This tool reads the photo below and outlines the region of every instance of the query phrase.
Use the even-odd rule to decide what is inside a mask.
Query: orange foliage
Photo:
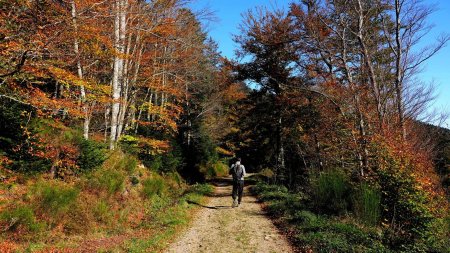
[[[18,247],[16,243],[7,240],[5,241],[0,241],[0,252],[5,253],[12,253],[17,251],[19,247]]]
[[[233,83],[227,87],[222,93],[223,93],[223,96],[226,101],[235,101],[243,99],[246,97],[246,93],[243,91],[243,87],[241,84],[235,83]]]
[[[432,200],[436,200],[431,202],[430,207],[432,211],[448,209],[448,204],[446,201],[442,201],[445,194],[443,190],[440,186],[440,180],[434,169],[434,166],[432,154],[430,150],[418,148],[417,143],[421,141],[419,135],[411,135],[408,141],[403,141],[400,133],[390,132],[385,132],[384,135],[375,135],[373,138],[373,142],[382,145],[388,153],[388,155],[398,161],[398,168],[404,170],[417,180],[420,190],[423,190],[427,192]]]

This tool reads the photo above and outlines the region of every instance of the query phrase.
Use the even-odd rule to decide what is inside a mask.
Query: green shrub
[[[157,171],[163,170],[163,159],[161,155],[154,155],[156,156],[152,156],[145,159],[139,158],[142,159],[145,166],[154,170]],[[144,155],[147,156],[149,155]]]
[[[150,198],[155,195],[162,196],[167,193],[167,188],[165,180],[160,176],[154,176],[156,177],[145,179],[142,183],[143,187],[142,191],[143,195],[147,198]]]
[[[214,169],[216,173],[217,176],[227,176],[228,174],[229,169],[228,165],[221,161],[214,163]]]
[[[266,193],[277,192],[283,193],[287,193],[288,191],[288,189],[284,186],[272,184],[268,184],[261,182],[258,183],[258,184],[253,187],[252,186],[252,191],[259,195]]]
[[[78,189],[58,183],[54,182],[46,182],[42,181],[37,183],[35,187],[33,187],[33,191],[32,195],[35,195],[38,207],[43,211],[50,214],[55,215],[63,214],[68,211],[71,206],[75,203],[79,193]]]
[[[354,224],[349,220],[345,222],[328,218],[324,216],[317,215],[308,211],[299,211],[294,214],[295,219],[292,221],[296,223],[296,238],[300,245],[308,245],[315,252],[372,252],[376,253],[383,252],[390,252],[382,243],[381,236],[375,229],[363,229]]]
[[[448,252],[450,248],[450,216],[446,215],[448,216],[444,218],[439,218],[434,221],[432,225],[431,231],[433,231],[432,235],[428,238],[427,239],[426,244],[428,247],[428,251],[431,252]]]
[[[139,149],[139,140],[137,137],[129,135],[121,135],[121,136],[118,143],[123,151],[130,154],[137,154]]]
[[[288,197],[289,193],[286,191],[285,191],[277,189],[273,191],[265,191],[260,194],[259,199],[263,201],[278,200],[282,200]]]
[[[320,215],[306,209],[306,197],[301,193],[289,193],[285,187],[281,186],[259,183],[251,189],[263,200],[266,201],[267,211],[281,220],[284,225],[288,227],[293,233],[295,242],[302,249],[310,249],[314,252],[390,252],[382,243],[382,234],[377,230],[373,228],[361,228],[351,219],[347,217],[342,221],[340,217]],[[345,184],[347,189],[349,187],[343,178],[337,183]],[[330,186],[331,189],[339,188]],[[346,188],[345,195],[349,192]],[[343,195],[339,195],[343,199]]]
[[[170,142],[170,149],[163,153],[155,152],[154,148],[146,144],[141,147],[139,151],[138,156],[139,160],[146,166],[144,167],[150,168],[161,173],[166,173],[175,172],[182,167],[184,158],[180,144],[176,140],[169,136],[159,136],[154,139],[164,139]]]
[[[311,212],[307,211],[301,211],[297,213],[296,213],[294,217],[297,216],[297,219],[293,221],[297,221],[296,225],[300,232],[305,233],[320,231],[325,231],[329,229],[330,225],[333,221],[332,221],[324,216],[315,214]]]
[[[45,151],[45,147],[39,143],[41,143],[37,134],[39,131],[35,125],[39,121],[36,117],[36,112],[31,106],[15,102],[15,101],[0,97],[0,152],[10,159],[10,163],[5,166],[9,169],[22,172],[23,173],[31,173],[47,171],[51,168],[51,160],[35,155]]]
[[[367,184],[363,183],[353,192],[353,207],[357,218],[365,224],[374,226],[379,222],[381,214],[381,195],[378,190],[371,187]]]
[[[276,201],[272,201],[268,202],[267,208],[267,212],[271,215],[279,216],[283,216],[287,214],[288,214],[289,210],[285,205],[286,203],[286,201],[278,200],[274,200]]]
[[[163,154],[150,155],[146,154],[141,154],[140,157],[146,167],[150,168],[156,171],[165,173],[174,172],[182,165],[182,159],[183,159],[181,155],[182,154],[177,151],[172,150],[168,152]]]
[[[130,177],[130,182],[133,184],[131,185],[135,185],[139,184],[140,181],[138,176],[134,175]]]
[[[44,224],[37,222],[32,208],[24,205],[20,205],[10,210],[5,210],[0,213],[0,224],[6,225],[1,230],[8,231],[15,231],[20,228],[25,229],[30,232],[34,232],[38,231],[43,228]]]
[[[80,155],[77,160],[78,167],[82,170],[91,170],[100,167],[106,159],[106,150],[104,145],[91,140],[79,139],[78,143],[80,150]]]
[[[299,211],[295,211],[290,218],[291,222],[298,223],[311,224],[316,222],[318,218],[317,219],[317,215],[309,211],[305,210],[301,210]]]
[[[329,230],[330,230],[336,233],[345,235],[347,238],[347,240],[353,244],[362,244],[371,243],[371,233],[362,229],[351,223],[338,222],[334,222],[329,225]],[[377,238],[380,239],[382,238]]]
[[[102,169],[104,170],[123,171],[121,172],[127,171],[130,175],[134,173],[137,167],[138,161],[135,156],[127,154],[124,153],[119,150],[115,150],[114,152],[110,153],[109,157],[105,160],[102,166]]]
[[[399,250],[408,250],[417,251],[425,248],[424,242],[432,235],[432,225],[435,220],[429,208],[428,198],[425,191],[421,190],[418,183],[413,176],[403,170],[386,169],[378,171],[379,181],[382,191],[382,214],[383,222],[389,226],[385,233],[385,243],[389,245],[394,249]]]
[[[227,176],[228,174],[229,168],[227,165],[220,161],[210,161],[205,164],[201,164],[199,167],[199,171],[204,175],[204,177],[208,179],[213,178],[219,176]]]
[[[351,247],[354,245],[349,244],[345,236],[335,233],[328,231],[318,231],[302,234],[297,234],[296,238],[300,243],[306,245],[310,245],[314,249],[313,252],[325,253],[334,252],[343,252],[341,253],[354,252]]]
[[[251,189],[258,195],[259,200],[263,201],[267,201],[267,210],[270,214],[279,216],[286,215],[290,215],[303,208],[303,202],[304,198],[303,194],[299,193],[289,193],[287,188],[285,186],[275,185],[271,185],[260,182]]]
[[[326,213],[335,214],[339,214],[347,210],[348,202],[347,198],[349,191],[349,185],[346,176],[342,173],[336,170],[320,173],[317,178],[313,182],[313,189],[314,201],[315,205],[318,210]]]
[[[199,165],[199,171],[203,174],[204,178],[209,179],[213,178],[217,176],[217,173],[214,167],[215,166],[209,163],[205,163],[207,164],[203,164]]]
[[[119,150],[111,153],[109,157],[104,162],[101,169],[94,171],[87,176],[88,180],[88,186],[98,190],[106,191],[110,195],[123,190],[125,183],[126,178],[127,178],[125,174],[133,174],[136,168],[137,164],[136,158],[130,155],[126,155]]]

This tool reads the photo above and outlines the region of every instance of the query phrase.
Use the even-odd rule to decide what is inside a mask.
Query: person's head
[[[241,162],[241,158],[237,158],[236,160],[236,164],[239,165]]]

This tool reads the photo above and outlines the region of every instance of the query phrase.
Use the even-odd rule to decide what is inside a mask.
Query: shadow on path
[[[210,209],[230,209],[233,207],[229,206],[222,206],[224,205],[218,206],[211,206],[203,205],[197,202],[191,201],[188,200],[187,203],[199,206]]]

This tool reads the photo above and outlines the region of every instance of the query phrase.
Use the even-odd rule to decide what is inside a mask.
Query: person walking
[[[229,174],[231,174],[233,178],[233,185],[232,194],[233,202],[232,207],[238,207],[241,203],[244,184],[244,177],[246,174],[245,167],[241,163],[241,159],[237,158],[236,162],[232,165],[230,169]]]

